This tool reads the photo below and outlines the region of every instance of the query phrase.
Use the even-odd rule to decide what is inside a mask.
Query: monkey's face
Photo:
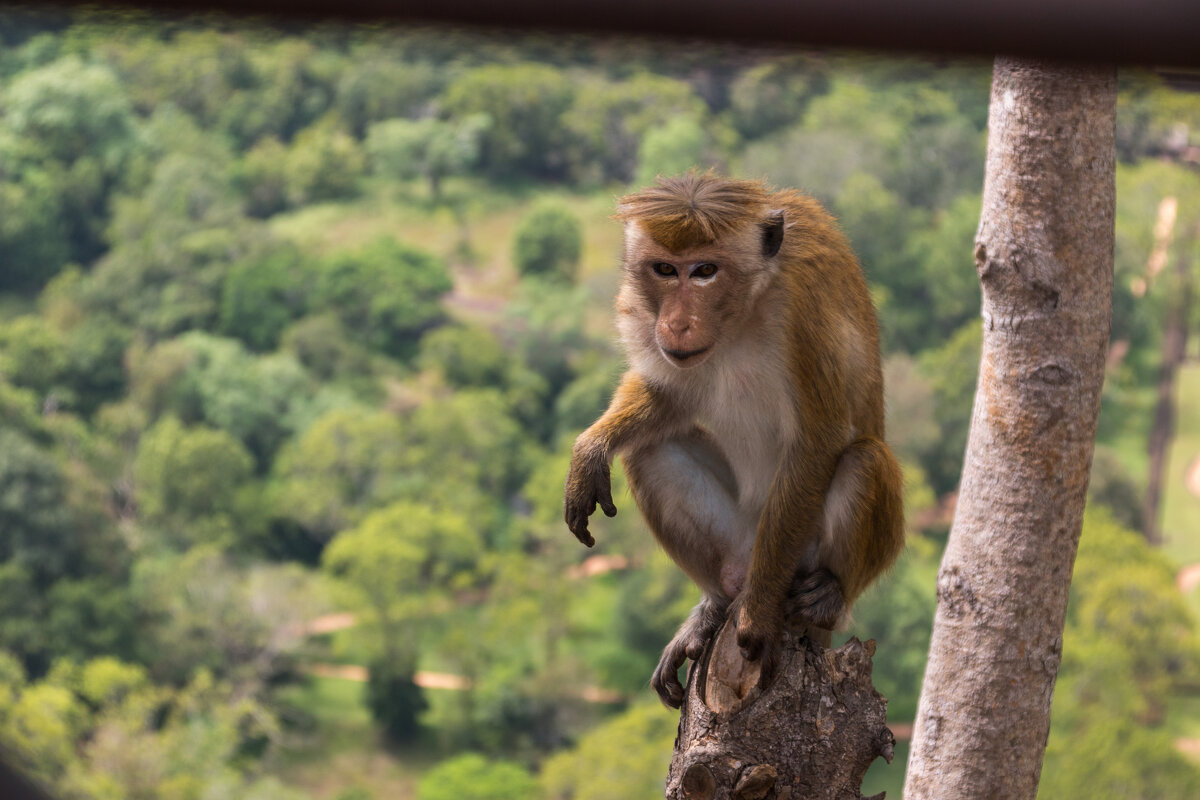
[[[757,231],[750,230],[745,237],[733,235],[720,242],[672,252],[654,242],[636,224],[627,229],[626,276],[618,301],[619,323],[632,358],[655,355],[677,369],[692,369],[706,362],[719,350],[729,331],[739,330],[767,274]]]

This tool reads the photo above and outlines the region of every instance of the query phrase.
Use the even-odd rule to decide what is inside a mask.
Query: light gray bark
[[[1109,326],[1113,262],[1115,71],[999,57],[994,66],[983,211],[974,254],[983,289],[983,349],[977,391],[956,515],[937,583],[938,607],[908,768],[905,798],[1035,798],[1049,726],[1050,702],[1059,665],[1068,589],[1080,530],[1098,415]]]

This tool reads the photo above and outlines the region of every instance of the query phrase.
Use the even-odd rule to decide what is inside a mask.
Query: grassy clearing
[[[1167,707],[1164,728],[1172,737],[1179,738],[1200,739],[1200,696],[1192,695],[1174,695]]]
[[[1148,442],[1155,401],[1155,393],[1152,386],[1137,386],[1108,390],[1101,410],[1098,443],[1111,447],[1119,454],[1123,465],[1130,475],[1144,487],[1148,473]]]
[[[1200,563],[1200,498],[1187,490],[1185,480],[1188,468],[1200,458],[1200,365],[1192,364],[1181,369],[1178,374],[1176,390],[1177,413],[1175,438],[1170,449],[1162,512],[1163,550],[1181,564]]]
[[[417,780],[436,760],[431,751],[419,747],[399,752],[382,746],[363,701],[363,684],[345,680],[314,677],[280,691],[280,700],[286,707],[302,710],[306,718],[290,729],[272,772],[285,783],[301,789],[317,800],[326,800],[354,788],[362,788],[379,798],[414,797]]]
[[[901,798],[909,752],[909,741],[896,741],[893,761],[890,765],[882,759],[877,759],[868,770],[862,785],[861,792],[866,798],[885,791],[887,798]]]
[[[463,198],[461,215],[445,205],[432,205],[419,188],[371,189],[358,201],[307,206],[295,212],[278,215],[269,222],[273,233],[316,255],[360,247],[380,236],[391,236],[444,258],[452,270],[455,286],[450,310],[453,316],[477,322],[493,321],[506,301],[511,299],[518,278],[511,260],[511,246],[514,229],[535,200],[548,195],[578,216],[584,229],[579,278],[597,301],[585,324],[593,332],[610,330],[611,302],[620,279],[622,228],[611,216],[617,191],[602,190],[582,195],[563,192],[503,194],[484,190],[465,181],[450,181],[446,192]]]

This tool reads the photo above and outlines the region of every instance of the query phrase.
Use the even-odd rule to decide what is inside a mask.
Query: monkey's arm
[[[780,637],[786,599],[802,560],[819,549],[824,521],[824,508],[840,455],[850,439],[850,417],[843,364],[832,354],[827,331],[839,329],[835,321],[803,320],[796,333],[792,380],[796,395],[795,418],[800,421],[796,436],[782,455],[759,522],[744,589],[736,602],[737,641],[745,656],[752,660],[762,657],[764,677],[769,676]],[[828,353],[831,357],[813,357]]]
[[[590,547],[594,545],[594,539],[588,531],[588,519],[598,504],[608,517],[615,516],[616,509],[611,496],[610,465],[614,456],[622,450],[663,437],[670,422],[669,404],[661,391],[653,388],[640,376],[631,371],[625,374],[606,412],[576,439],[565,488],[565,522],[579,541]]]
[[[735,602],[738,644],[746,657],[752,660],[763,658],[763,674],[769,675],[774,650],[779,641],[786,598],[804,554],[818,545],[823,519],[824,500],[836,462],[836,453],[822,452],[805,443],[796,443],[785,453],[760,520],[744,589]]]

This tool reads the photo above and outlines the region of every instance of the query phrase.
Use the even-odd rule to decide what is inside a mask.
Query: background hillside
[[[274,25],[229,19],[0,10],[0,746],[64,798],[421,798],[648,798],[659,797],[677,721],[647,687],[653,664],[698,593],[654,546],[617,474],[618,518],[595,523],[596,550],[582,549],[561,522],[561,490],[572,438],[601,412],[623,366],[610,319],[621,245],[612,200],[657,175],[699,167],[808,190],[836,213],[864,264],[883,323],[890,441],[905,464],[910,543],[898,567],[858,605],[852,634],[880,642],[874,674],[900,738],[913,717],[932,623],[936,569],[951,517],[974,391],[980,342],[979,291],[972,258],[983,171],[990,65],[824,52],[771,52],[648,41],[492,36],[439,29]],[[1114,328],[1090,501],[1076,574],[1042,789],[1043,797],[1186,798],[1200,797],[1200,590],[1200,435],[1200,375],[1194,340],[1178,364],[1168,344],[1197,326],[1194,293],[1200,213],[1200,98],[1133,71],[1121,76]],[[902,741],[895,765],[874,767],[869,789],[899,796],[907,750]],[[1155,410],[1165,396],[1178,411],[1165,451],[1153,451]],[[1147,519],[1146,496],[1161,482],[1161,498]]]

